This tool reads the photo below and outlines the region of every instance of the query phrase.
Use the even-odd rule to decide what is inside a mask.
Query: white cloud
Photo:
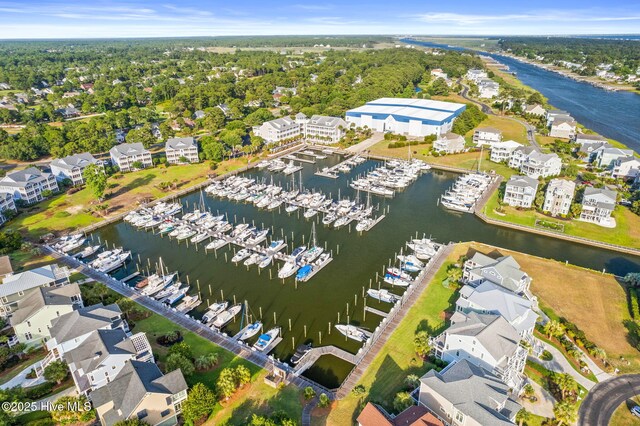
[[[628,14],[613,16],[603,16],[600,14],[589,11],[573,10],[575,11],[549,10],[551,11],[530,12],[518,14],[470,14],[450,13],[446,12],[440,13],[429,13],[413,15],[413,18],[426,23],[442,24],[444,23],[458,25],[490,24],[498,22],[510,22],[514,21],[523,22],[528,22],[532,24],[548,22],[600,22],[631,21],[640,20],[640,15]]]

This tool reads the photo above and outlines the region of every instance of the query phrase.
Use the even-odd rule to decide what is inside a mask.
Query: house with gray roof
[[[525,176],[519,176],[515,175],[510,177],[509,181],[506,184],[503,199],[504,203],[514,207],[531,208],[535,199],[538,188],[538,180]]]
[[[110,426],[120,421],[131,419],[138,419],[150,425],[174,426],[178,422],[177,417],[181,412],[181,405],[187,398],[187,384],[179,369],[163,375],[158,366],[152,363],[140,362],[133,360],[127,362],[116,377],[108,384],[92,392],[89,396],[103,426]]]
[[[604,147],[594,152],[595,156],[593,161],[596,166],[602,168],[610,168],[614,167],[616,161],[620,159],[634,156],[634,151],[630,149],[622,149],[614,147]]]
[[[580,216],[580,220],[595,223],[602,226],[609,227],[616,227],[615,219],[611,217],[616,205],[617,197],[617,193],[611,189],[601,188],[587,187],[584,192],[582,202],[582,210]]]
[[[479,252],[477,252],[463,264],[463,275],[462,282],[473,286],[477,286],[486,281],[491,282],[517,294],[527,293],[532,279],[525,272],[520,269],[520,266],[512,256],[501,256],[495,259]]]
[[[575,191],[576,185],[574,181],[563,179],[552,179],[547,186],[542,211],[553,216],[564,216],[568,215],[570,210]]]
[[[579,157],[581,157],[583,162],[590,163],[594,161],[596,157],[598,152],[603,149],[614,147],[607,142],[595,142],[586,142],[580,145],[577,152]]]
[[[198,149],[198,145],[193,137],[183,137],[181,138],[171,138],[166,141],[165,150],[167,162],[171,164],[182,164],[186,158],[187,163],[199,163]]]
[[[84,340],[82,344],[64,353],[63,358],[68,365],[79,395],[84,395],[101,387],[114,380],[128,361],[154,362],[151,347],[144,332],[129,337],[120,327],[113,329],[99,329],[91,332]]]
[[[96,159],[89,153],[81,153],[54,160],[50,163],[51,172],[59,182],[67,179],[71,180],[74,186],[81,185],[84,183],[83,171],[88,165],[93,164],[103,167],[103,162]]]
[[[561,110],[549,110],[546,115],[547,123],[547,127],[550,127],[553,122],[557,119],[571,120],[573,119],[569,113],[565,111]]]
[[[308,142],[326,144],[337,143],[344,135],[349,126],[341,117],[336,117],[317,115],[313,115],[310,119],[302,113],[298,113],[295,117],[295,121],[300,125],[302,134]]]
[[[449,132],[441,135],[433,144],[433,149],[438,152],[448,154],[458,153],[464,151],[465,147],[465,142],[464,138],[460,135],[453,133]]]
[[[301,124],[287,116],[265,122],[260,126],[256,126],[253,130],[255,135],[263,138],[268,143],[274,143],[302,136],[302,129]]]
[[[485,314],[480,314],[473,311],[466,314],[456,311],[451,318],[451,325],[442,333],[430,341],[434,355],[438,358],[450,363],[462,360],[466,360],[492,373],[514,390],[520,390],[524,382],[523,373],[528,352],[520,343],[521,337],[517,330],[501,315]]]
[[[558,138],[569,139],[574,139],[576,132],[577,124],[573,118],[569,117],[557,117],[551,124],[549,134],[549,136]]]
[[[473,137],[473,142],[478,146],[484,145],[493,146],[493,144],[498,143],[502,141],[502,132],[498,129],[491,127],[482,127],[475,130]]]
[[[134,170],[136,165],[139,168],[145,168],[153,166],[152,159],[150,151],[144,148],[143,144],[138,142],[139,143],[124,143],[113,147],[110,151],[110,156],[112,163],[122,171],[128,172]]]
[[[11,314],[9,320],[18,342],[29,346],[40,346],[50,338],[50,328],[54,319],[83,307],[79,286],[72,283],[64,286],[46,287],[39,287],[29,290],[25,296],[18,301],[16,309]]]
[[[547,112],[540,104],[533,104],[531,105],[527,105],[524,109],[524,113],[527,114],[535,116],[545,116]]]
[[[613,178],[618,179],[632,180],[633,179],[640,175],[640,159],[634,156],[630,156],[617,159],[613,164],[612,175]]]
[[[547,177],[559,175],[561,173],[562,165],[562,161],[556,153],[551,153],[547,154],[536,150],[533,150],[525,157],[520,166],[519,169],[521,173],[535,179],[542,177]]]
[[[519,169],[528,156],[530,154],[535,151],[535,148],[531,146],[520,146],[511,151],[511,155],[510,155],[508,163],[509,167],[515,169]]]
[[[18,301],[24,297],[29,290],[40,287],[62,286],[69,283],[69,273],[65,266],[61,268],[53,264],[32,269],[16,274],[10,274],[5,277],[0,285],[0,317],[6,317],[16,309]]]
[[[466,360],[462,360],[448,366],[441,371],[431,370],[420,379],[419,404],[426,407],[437,417],[448,425],[481,426],[511,426],[515,424],[515,417],[521,407],[512,396],[508,386],[500,381],[498,377]]]
[[[57,192],[59,189],[56,179],[53,174],[44,172],[34,167],[9,173],[0,180],[0,192],[10,192],[13,196],[14,200],[21,200],[28,204],[35,203],[44,200],[43,191]]]
[[[575,137],[575,142],[580,145],[596,143],[608,143],[608,139],[603,136],[596,134],[590,134],[578,133]]]

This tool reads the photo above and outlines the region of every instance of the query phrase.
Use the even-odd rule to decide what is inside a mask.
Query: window
[[[26,332],[28,333],[25,333],[25,339],[27,340],[31,340],[32,338],[32,334],[30,332]]]
[[[27,326],[30,327],[31,327],[31,325],[30,321],[27,321]]]
[[[146,417],[148,414],[146,409],[144,409],[137,413],[137,415],[138,419],[142,419]]]
[[[464,422],[464,414],[459,411],[457,411],[455,415],[455,418],[456,422],[460,423]]]
[[[171,413],[171,411],[172,410],[169,409],[165,410],[160,413],[161,417],[165,417]]]

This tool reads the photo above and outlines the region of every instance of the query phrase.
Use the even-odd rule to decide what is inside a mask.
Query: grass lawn
[[[524,145],[529,145],[528,141],[526,128],[520,123],[514,119],[502,116],[488,115],[486,119],[482,121],[478,127],[492,127],[502,131],[503,140],[513,140]],[[472,138],[474,133],[475,129],[471,129],[465,136],[465,138]]]
[[[391,411],[393,398],[397,392],[404,390],[404,379],[410,374],[422,375],[432,368],[431,364],[424,362],[415,355],[413,340],[416,331],[427,330],[433,334],[437,334],[445,328],[445,312],[451,309],[457,296],[453,289],[444,287],[441,282],[446,278],[446,266],[454,262],[467,251],[467,244],[459,244],[447,261],[418,299],[368,368],[359,383],[365,387],[367,394],[363,396],[350,395],[335,403],[327,417],[324,410],[321,415],[314,413],[312,425],[342,425],[353,424],[361,408],[361,402],[365,400],[378,403]]]
[[[46,355],[45,351],[40,351],[35,353],[17,364],[12,368],[4,371],[0,372],[0,384],[4,384],[13,378],[21,372],[26,368],[38,361],[43,359]]]
[[[640,216],[636,215],[626,208],[618,206],[612,215],[616,220],[617,226],[613,229],[607,228],[591,223],[574,220],[564,220],[551,218],[533,210],[518,210],[514,207],[504,206],[504,215],[496,213],[494,210],[499,206],[498,201],[498,194],[496,190],[489,199],[485,207],[485,213],[488,217],[513,223],[533,227],[535,224],[536,219],[543,219],[551,222],[563,224],[565,234],[604,242],[619,245],[636,248],[640,248]]]
[[[632,414],[631,415],[630,409],[635,405],[640,404],[640,396],[632,399],[621,404],[619,408],[615,411],[610,421],[609,426],[633,426],[639,424],[640,420]]]
[[[598,382],[597,378],[593,373],[585,374],[581,369],[577,360],[571,356],[569,354],[560,343],[558,340],[552,337],[550,340],[547,336],[541,333],[537,329],[534,332],[535,337],[536,337],[552,346],[561,352],[570,364],[575,371],[586,378],[594,382]],[[544,304],[540,304],[543,305],[541,308],[545,313],[550,311],[549,307],[545,309]]]
[[[26,269],[30,269],[49,264],[53,262],[54,258],[48,255],[33,252],[32,250],[19,250],[9,254],[10,261],[14,272],[19,272]]]
[[[210,168],[209,163],[166,167],[162,166],[110,177],[108,185],[106,202],[109,206],[109,215],[115,215],[136,206],[138,202],[150,199],[155,199],[170,195],[171,190],[164,190],[159,187],[160,182],[176,182],[179,190],[203,182],[210,173],[223,174],[246,165],[246,159],[234,159],[220,164],[214,172]],[[49,232],[63,232],[77,229],[101,221],[101,217],[93,215],[89,210],[96,202],[89,190],[85,188],[71,195],[61,194],[41,203],[27,208],[22,213],[9,223],[9,228],[18,230],[33,238],[37,238]]]

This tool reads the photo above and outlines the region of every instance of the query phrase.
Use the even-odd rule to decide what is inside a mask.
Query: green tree
[[[242,387],[251,382],[251,373],[249,369],[245,366],[243,365],[238,365],[235,369],[234,373],[237,385],[240,387]]]
[[[565,332],[564,331],[562,324],[555,320],[550,320],[544,325],[543,330],[545,334],[546,334],[548,338],[551,338],[552,336],[557,337]]]
[[[516,415],[516,421],[518,422],[519,426],[523,426],[523,424],[527,422],[531,419],[531,415],[530,414],[526,409],[522,408],[523,409],[520,409]]]
[[[447,268],[447,277],[450,281],[454,283],[458,283],[462,278],[463,273],[461,268],[454,264],[450,264]]]
[[[415,334],[414,339],[414,348],[417,355],[423,358],[427,356],[430,353],[431,349],[429,342],[429,334],[425,331],[420,331]]]
[[[414,374],[410,374],[405,378],[404,383],[406,387],[413,390],[413,389],[417,388],[420,384],[420,378],[418,375]]]
[[[189,390],[187,400],[182,405],[182,412],[185,420],[190,423],[197,424],[211,414],[216,404],[216,396],[214,392],[202,383],[197,383]]]
[[[524,386],[523,391],[525,397],[528,398],[532,398],[534,395],[535,397],[535,390],[533,386],[529,383],[528,384]]]
[[[435,95],[440,96],[448,96],[450,92],[449,87],[446,82],[443,78],[437,78],[431,85],[428,89],[428,93],[433,96]]]
[[[179,354],[186,358],[190,360],[194,358],[192,349],[190,345],[186,342],[182,341],[171,346],[168,351],[168,355]]]
[[[396,394],[396,395],[393,401],[393,407],[396,412],[401,412],[413,405],[414,401],[410,394],[407,392],[400,392]]]
[[[309,386],[305,388],[303,392],[304,397],[306,400],[310,400],[314,398],[316,396],[316,392],[315,391],[312,387]]]
[[[562,399],[564,400],[569,392],[570,393],[577,392],[578,388],[578,384],[574,378],[570,374],[566,373],[562,373],[558,374],[553,374],[553,381],[558,387],[561,391]]]
[[[58,360],[51,363],[45,368],[43,374],[46,380],[51,382],[55,382],[59,384],[63,382],[69,373],[69,369],[66,363],[62,361]]]
[[[91,164],[84,168],[83,175],[85,183],[87,187],[98,201],[100,201],[103,199],[104,193],[107,187],[107,176],[104,171],[99,165]]]
[[[235,392],[237,388],[235,373],[234,369],[230,368],[226,368],[221,371],[216,384],[216,389],[218,394],[226,399],[232,396]]]
[[[174,353],[167,357],[165,370],[168,372],[180,369],[184,376],[190,376],[194,373],[195,369],[193,362],[189,359],[178,353]]]
[[[59,410],[56,409],[50,412],[52,418],[57,425],[63,425],[87,422],[95,418],[95,412],[91,408],[91,404],[84,395],[79,397],[65,396],[58,399],[54,404],[58,407],[58,406],[63,408]],[[76,409],[77,406],[81,409]]]
[[[626,284],[631,287],[640,287],[640,273],[635,273],[631,272],[626,274],[623,280],[625,284]]]
[[[204,159],[210,160],[218,162],[222,161],[226,150],[224,144],[218,141],[212,136],[205,136],[200,139],[200,141],[202,152]]]
[[[330,404],[330,400],[328,396],[324,393],[321,393],[319,397],[318,406],[322,408],[328,407]]]
[[[218,361],[218,353],[209,353],[199,356],[195,361],[195,366],[197,370],[207,370],[213,367]]]
[[[577,409],[576,405],[568,401],[563,401],[556,403],[553,409],[555,419],[558,423],[558,426],[569,425],[575,423],[577,419]]]

